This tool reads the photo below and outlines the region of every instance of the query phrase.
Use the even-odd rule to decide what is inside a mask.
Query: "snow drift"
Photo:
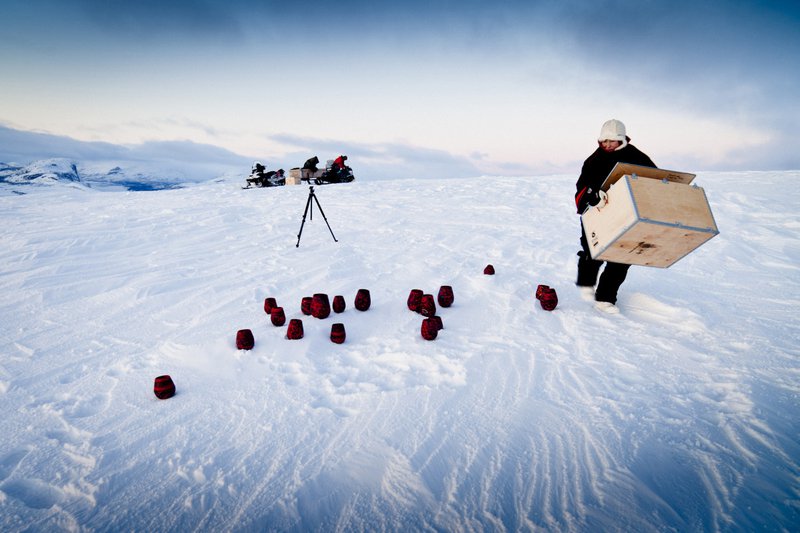
[[[633,267],[620,295],[621,316],[601,315],[579,297],[573,284],[578,237],[571,177],[361,182],[317,188],[317,195],[339,242],[335,244],[316,210],[295,248],[307,187],[242,190],[237,180],[148,193],[106,192],[55,185],[21,196],[1,194],[0,332],[0,435],[0,526],[5,531],[299,531],[303,530],[596,531],[796,530],[800,518],[799,341],[800,261],[797,172],[700,174],[722,234],[668,270]],[[434,294],[444,284],[454,287],[454,305],[438,311],[445,327],[432,342],[420,337],[421,317],[405,307],[411,288]],[[346,311],[323,320],[301,314],[301,299],[316,293],[345,296]],[[262,306],[268,296],[304,323],[304,339],[287,341],[285,327],[273,327]],[[555,288],[559,306],[547,313],[533,297],[538,283]],[[152,393],[155,376],[171,374],[178,394],[162,401]],[[248,351],[235,349],[235,332],[246,327],[253,331],[256,346]],[[328,339],[333,321],[346,324],[347,341],[339,346]],[[352,304],[360,288],[371,291],[371,308],[361,313]],[[487,263],[496,267],[494,277],[482,274]]]

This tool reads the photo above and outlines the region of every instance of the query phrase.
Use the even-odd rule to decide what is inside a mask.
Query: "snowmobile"
[[[338,170],[334,169],[327,169],[319,176],[313,179],[314,183],[318,185],[337,183],[347,183],[351,182],[355,179],[352,170],[348,166],[347,168]]]
[[[243,189],[248,189],[254,187],[264,187],[283,186],[286,182],[284,171],[282,168],[276,171],[263,172],[263,167],[254,171],[251,175],[246,178],[246,185]]]
[[[319,159],[315,156],[305,162],[302,168],[298,167],[290,169],[287,183],[295,185],[304,183],[318,185],[338,183],[348,183],[354,181],[355,178],[352,169],[343,162],[348,158],[345,156],[340,156],[335,160],[328,160],[325,169],[318,169],[317,166]]]
[[[320,171],[316,169],[315,165],[309,169],[309,162],[317,161],[316,157],[306,163],[301,181],[306,181],[310,184],[312,182],[318,185],[337,183],[346,183],[351,182],[355,179],[352,170],[349,166],[344,165],[344,160],[347,160],[346,156],[341,156],[335,163],[334,160],[328,160],[326,166],[325,170]]]

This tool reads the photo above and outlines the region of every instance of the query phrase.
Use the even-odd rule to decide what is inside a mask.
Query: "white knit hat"
[[[615,150],[619,150],[625,147],[627,143],[626,129],[624,124],[620,120],[612,119],[605,122],[602,127],[598,138],[598,142],[601,142],[605,140],[620,141],[621,145]]]

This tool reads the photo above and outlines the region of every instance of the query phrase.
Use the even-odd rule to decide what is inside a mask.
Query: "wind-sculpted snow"
[[[109,192],[54,186],[20,196],[0,195],[0,323],[0,435],[0,528],[4,531],[793,531],[800,524],[799,365],[800,258],[797,173],[700,174],[721,234],[669,269],[632,268],[620,294],[621,315],[602,315],[581,299],[573,284],[579,227],[572,203],[574,177],[358,182],[315,189],[338,243],[334,242],[316,208],[296,246],[307,187],[241,190],[238,180],[149,193]],[[443,283],[454,286],[455,304],[439,311],[445,327],[431,343],[420,338],[421,317],[405,308],[411,288],[434,294]],[[346,312],[321,320],[300,314],[301,298],[319,292],[346,296]],[[303,318],[305,338],[289,341],[262,310],[265,297],[275,297],[289,318]],[[533,296],[539,282],[556,288],[560,302],[554,312],[544,311]],[[169,373],[177,385],[176,397],[159,401],[152,392],[155,376]],[[234,337],[244,327],[254,331],[255,349],[237,352]],[[332,322],[345,323],[348,341],[338,346],[327,339]],[[366,313],[354,309],[354,297],[359,288],[370,289],[372,305]],[[482,275],[487,263],[495,265],[495,276]]]

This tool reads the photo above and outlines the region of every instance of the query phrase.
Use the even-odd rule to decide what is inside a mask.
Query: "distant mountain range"
[[[65,182],[88,188],[101,189],[124,189],[134,191],[143,191],[179,188],[188,181],[185,176],[169,171],[145,171],[124,168],[119,165],[103,165],[97,164],[83,165],[72,160],[64,158],[52,158],[37,161],[24,165],[4,163],[0,162],[0,183],[18,186],[39,186]]]
[[[122,145],[98,141],[83,141],[60,135],[14,129],[0,123],[0,162],[5,162],[0,181],[26,183],[42,177],[30,178],[54,160],[66,160],[76,165],[80,183],[122,184],[129,180],[131,189],[140,190],[208,181],[223,176],[234,176],[243,180],[249,173],[255,160],[262,161],[270,170],[285,169],[302,166],[303,162],[317,154],[322,162],[342,154],[347,155],[358,179],[393,179],[424,176],[454,178],[482,175],[486,172],[475,165],[483,156],[466,157],[438,149],[404,143],[360,143],[283,134],[265,137],[265,141],[296,147],[287,153],[245,156],[218,146],[190,141],[149,141],[138,144]],[[497,165],[499,175],[519,175],[533,170],[515,163]],[[34,172],[11,176],[26,167],[34,168]]]
[[[111,187],[133,190],[153,190],[179,187],[183,184],[203,182],[222,176],[244,176],[248,174],[252,163],[251,159],[215,146],[185,141],[156,141],[129,146],[115,145],[110,143],[81,141],[56,135],[18,130],[0,125],[0,183],[19,185],[41,185],[57,182],[69,182],[92,188]]]
[[[35,162],[29,165],[23,166],[11,164],[0,163],[0,182],[16,184],[43,184],[55,181],[64,181],[79,182],[81,181],[79,173],[75,164],[65,159],[50,159]]]

